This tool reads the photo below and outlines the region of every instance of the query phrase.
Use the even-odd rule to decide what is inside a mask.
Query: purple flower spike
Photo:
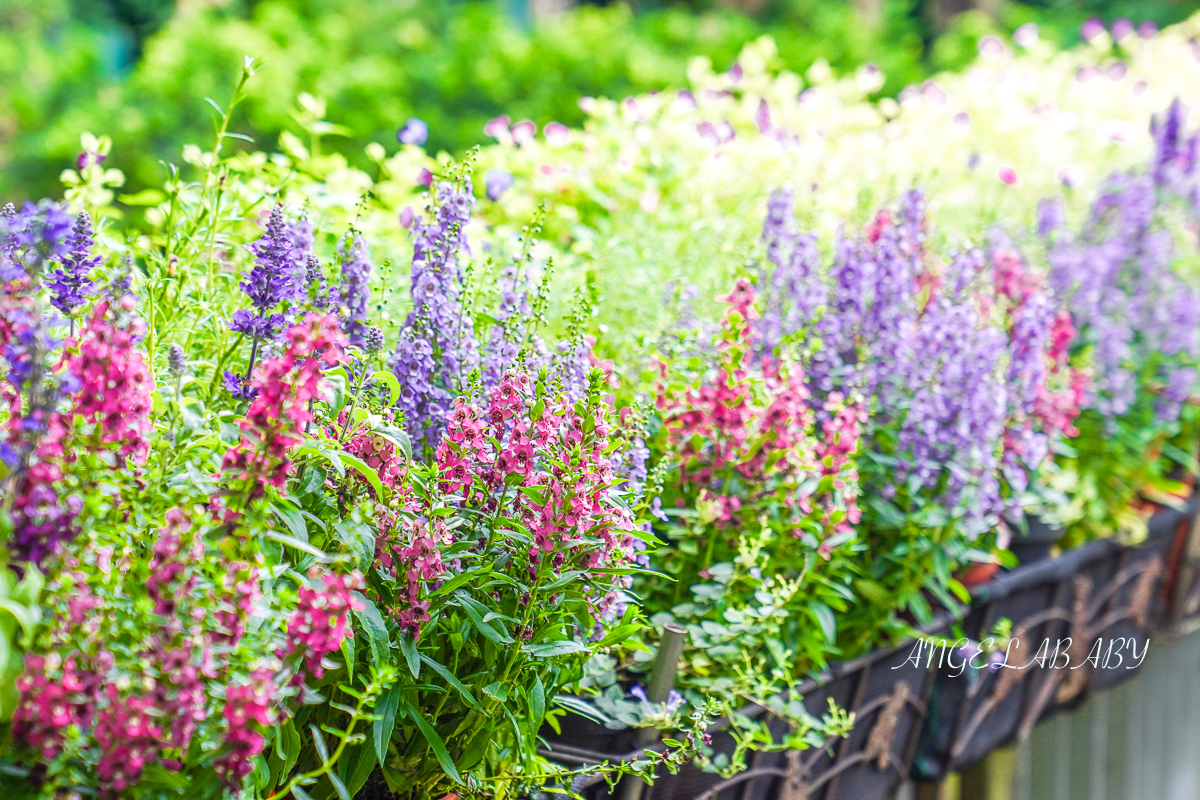
[[[429,133],[428,125],[421,119],[414,117],[408,119],[403,127],[398,131],[397,136],[398,141],[406,145],[422,146],[428,141]]]
[[[401,331],[392,366],[402,388],[397,407],[403,414],[414,447],[433,450],[439,442],[455,396],[461,392],[464,379],[480,362],[471,316],[462,309],[461,298],[464,287],[464,274],[459,262],[460,254],[468,252],[465,229],[470,219],[474,199],[469,180],[462,191],[447,182],[440,183],[436,189],[437,205],[433,219],[427,222],[418,219],[412,231],[414,248],[411,275],[411,293],[413,307]]]
[[[496,201],[513,185],[514,179],[512,174],[506,170],[498,169],[490,169],[485,176],[486,194],[489,200]]]
[[[367,310],[370,293],[369,283],[372,264],[369,258],[365,241],[361,236],[355,236],[352,242],[343,254],[342,275],[342,283],[340,301],[344,309],[343,326],[350,344],[357,347],[365,347],[365,339]]]
[[[303,299],[306,290],[304,264],[300,253],[293,243],[294,233],[284,217],[282,205],[276,205],[271,212],[264,235],[246,248],[255,255],[256,262],[250,274],[240,285],[243,291],[260,314],[276,307],[285,299]]]
[[[102,261],[101,257],[91,255],[94,242],[93,232],[89,213],[85,210],[79,213],[71,233],[67,238],[69,252],[61,261],[60,268],[49,274],[49,287],[53,293],[50,303],[69,318],[92,292],[95,283],[87,277]]]

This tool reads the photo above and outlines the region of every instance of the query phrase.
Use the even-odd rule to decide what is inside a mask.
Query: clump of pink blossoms
[[[222,467],[223,471],[243,481],[253,481],[256,485],[250,495],[257,496],[266,485],[284,489],[291,463],[287,457],[289,449],[301,441],[300,430],[313,419],[308,402],[324,397],[320,384],[322,366],[342,363],[345,358],[343,351],[346,341],[335,316],[311,313],[285,333],[286,348],[279,357],[262,361],[256,368],[250,385],[257,393],[239,424],[243,432],[241,441],[226,453]]]
[[[288,621],[286,655],[302,653],[306,671],[316,679],[324,675],[323,657],[338,651],[344,639],[353,636],[353,629],[349,619],[350,612],[363,610],[364,604],[354,596],[354,591],[362,587],[363,577],[357,570],[346,576],[328,572],[323,577],[315,567],[309,573],[310,580],[322,582],[319,589],[309,585],[300,588],[297,608]],[[292,682],[301,683],[304,676],[298,673]]]

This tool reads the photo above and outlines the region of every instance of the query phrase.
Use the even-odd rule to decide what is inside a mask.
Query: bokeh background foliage
[[[1192,0],[700,0],[684,3],[633,2],[576,5],[565,0],[0,0],[0,188],[20,186],[29,196],[54,193],[59,173],[77,155],[79,130],[108,134],[115,140],[112,161],[140,186],[162,180],[161,160],[178,160],[182,144],[209,141],[212,116],[204,97],[227,98],[243,54],[261,55],[271,67],[256,78],[234,124],[270,150],[283,130],[304,133],[296,96],[307,91],[327,101],[337,127],[321,144],[360,161],[364,141],[394,144],[395,129],[409,116],[423,117],[431,128],[430,149],[460,152],[483,139],[483,123],[499,114],[576,124],[582,121],[578,97],[615,97],[682,84],[691,57],[708,57],[718,71],[729,67],[744,43],[766,33],[778,44],[777,67],[801,71],[822,58],[842,73],[870,60],[888,77],[879,94],[890,94],[939,70],[961,66],[974,57],[977,37],[990,32],[1010,32],[1024,22],[1038,22],[1044,37],[1067,45],[1078,39],[1079,23],[1091,16],[1168,24],[1186,18],[1198,5]]]

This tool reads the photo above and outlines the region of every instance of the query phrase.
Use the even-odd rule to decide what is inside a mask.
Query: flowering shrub
[[[715,341],[717,364],[697,374],[661,363],[655,405],[661,428],[651,447],[679,470],[667,478],[655,508],[660,521],[677,521],[664,529],[672,549],[661,558],[662,569],[675,580],[673,585],[649,585],[644,592],[648,609],[663,612],[656,620],[687,622],[696,651],[689,656],[695,684],[724,692],[733,687],[733,666],[742,664],[748,649],[769,660],[752,674],[778,675],[782,686],[822,662],[836,642],[832,611],[844,609],[848,577],[842,559],[855,543],[854,525],[860,518],[855,456],[864,411],[836,394],[822,404],[824,422],[815,420],[800,363],[792,359],[756,358],[751,346],[758,317],[753,286],[743,278],[725,300],[729,305]],[[813,622],[823,627],[824,639],[808,635]]]
[[[1072,502],[1063,514],[1075,540],[1118,533],[1136,539],[1145,534],[1144,512],[1133,501],[1140,494],[1171,502],[1171,495],[1186,494],[1181,467],[1194,476],[1198,432],[1194,404],[1200,354],[1200,298],[1178,266],[1174,231],[1195,224],[1197,175],[1194,155],[1196,134],[1185,129],[1186,109],[1177,101],[1152,124],[1157,150],[1145,174],[1115,174],[1096,200],[1082,229],[1076,233],[1062,225],[1043,224],[1050,284],[1066,302],[1079,335],[1069,343],[1069,363],[1090,381],[1080,387],[1079,435],[1073,452],[1065,452],[1058,484],[1069,491]]]
[[[791,356],[760,355],[753,345],[762,337],[754,287],[743,278],[723,300],[729,305],[713,343],[716,365],[692,369],[688,363],[659,363],[654,414],[662,427],[650,444],[659,461],[662,492],[654,501],[656,531],[671,546],[655,561],[672,580],[647,579],[640,590],[653,622],[684,624],[694,649],[687,651],[683,684],[695,700],[701,691],[723,698],[730,714],[748,700],[768,703],[837,650],[836,612],[844,611],[853,595],[847,557],[858,545],[853,525],[860,520],[855,456],[865,411],[836,393],[820,405],[822,422],[815,419],[800,362]],[[824,735],[810,734],[812,718],[790,707],[799,729],[786,743],[790,748],[824,742]],[[730,763],[715,766],[742,766],[739,750]]]
[[[125,251],[90,220],[111,214],[104,206],[69,216],[54,202],[5,208],[0,221],[0,357],[4,366],[3,532],[7,550],[1,710],[10,721],[11,743],[2,754],[6,786],[29,796],[86,789],[104,796],[351,795],[375,774],[405,797],[463,788],[489,795],[571,778],[536,755],[539,726],[589,654],[614,647],[642,629],[626,591],[641,534],[612,472],[620,445],[600,373],[572,382],[583,356],[581,334],[572,334],[554,358],[531,334],[545,303],[509,300],[501,331],[531,330],[529,351],[507,351],[490,386],[470,376],[450,385],[452,415],[432,419],[437,447],[425,460],[413,459],[402,398],[416,387],[383,368],[383,304],[370,305],[372,268],[364,233],[352,230],[338,244],[277,202],[247,225],[240,211],[212,224],[208,209],[223,202],[248,211],[245,184],[216,178],[209,160],[154,236],[160,246]],[[679,765],[699,744],[703,711],[689,741],[642,764],[607,768],[609,773]],[[476,345],[470,332],[447,327],[436,334],[446,352]],[[320,261],[323,251],[340,260],[340,279],[332,278]]]

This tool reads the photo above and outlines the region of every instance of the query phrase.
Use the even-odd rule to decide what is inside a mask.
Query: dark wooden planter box
[[[1168,555],[1165,588],[1168,612],[1163,626],[1177,633],[1187,633],[1200,627],[1200,516],[1200,496],[1194,496],[1189,503],[1186,516],[1177,523],[1175,539]]]
[[[976,590],[962,630],[976,642],[987,637],[997,621],[1007,617],[1012,623],[1012,638],[1018,641],[1008,651],[1006,664],[1025,668],[966,669],[956,677],[950,666],[939,666],[930,702],[930,709],[914,761],[913,778],[933,781],[977,763],[995,748],[1028,736],[1040,719],[1083,702],[1091,691],[1101,691],[1134,676],[1144,656],[1156,621],[1166,616],[1169,605],[1164,588],[1169,556],[1188,513],[1163,508],[1150,519],[1150,534],[1142,545],[1127,547],[1105,540],[1093,542],[1055,559],[1041,561],[1004,574]]]
[[[917,738],[921,729],[934,676],[929,663],[914,664],[910,658],[913,642],[898,647],[879,651],[841,665],[797,687],[810,714],[819,717],[828,712],[828,698],[856,715],[856,724],[848,737],[827,740],[824,747],[798,751],[752,753],[746,770],[728,779],[686,765],[677,776],[662,775],[640,800],[885,800],[909,770]],[[640,751],[621,752],[621,744],[632,740],[613,736],[606,740],[596,725],[589,740],[585,728],[578,728],[580,735],[558,737],[544,754],[563,763],[576,765],[635,758]],[[723,720],[711,727],[714,751],[732,754],[735,744]],[[743,709],[748,716],[766,719],[777,740],[787,731],[787,723],[760,706]],[[606,784],[597,781],[583,791],[590,800],[609,800]],[[945,635],[949,622],[929,628],[930,635]],[[617,749],[595,750],[582,746],[584,741]]]

